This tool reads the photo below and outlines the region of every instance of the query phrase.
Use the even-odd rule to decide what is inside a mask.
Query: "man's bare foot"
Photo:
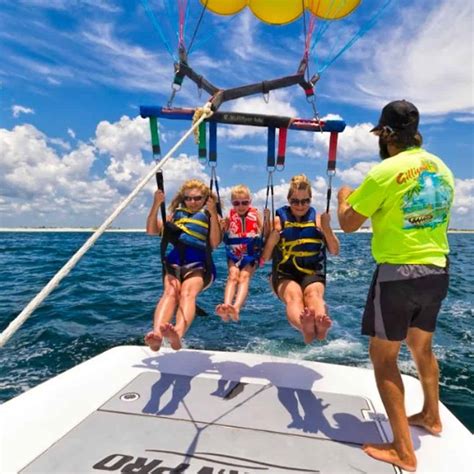
[[[314,339],[316,334],[315,331],[315,318],[314,311],[307,309],[309,308],[304,308],[300,316],[300,321],[303,335],[305,344],[310,344]]]
[[[153,351],[159,351],[160,348],[162,343],[162,337],[157,333],[153,331],[149,331],[145,336],[144,340],[145,344],[149,346],[149,348]]]
[[[314,320],[315,322],[315,326],[316,338],[319,340],[324,340],[326,337],[329,330],[332,325],[332,322],[329,316],[325,314],[321,314],[323,315],[317,315]]]
[[[226,311],[226,306],[229,306],[225,304],[219,304],[218,306],[217,304],[215,311],[216,313],[223,321],[228,322],[229,320],[229,315],[227,309]]]
[[[235,322],[239,321],[239,310],[236,306],[232,305],[228,305],[229,315],[230,313],[230,318]]]
[[[424,429],[433,435],[439,436],[442,431],[442,426],[441,421],[437,418],[429,416],[422,412],[418,413],[408,417],[408,421],[410,425],[420,427]]]
[[[172,349],[177,350],[181,349],[182,345],[181,343],[181,339],[175,328],[172,324],[168,323],[167,323],[161,326],[160,327],[161,332],[164,338],[165,336],[169,341]]]
[[[364,452],[373,458],[381,461],[393,464],[406,471],[412,472],[416,471],[417,461],[414,454],[408,454],[401,456],[394,447],[393,443],[378,444],[366,443],[362,448]]]

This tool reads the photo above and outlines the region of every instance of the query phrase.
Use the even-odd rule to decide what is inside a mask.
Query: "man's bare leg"
[[[372,457],[381,461],[391,463],[407,471],[416,471],[417,462],[404,406],[404,385],[397,364],[398,354],[402,342],[383,340],[372,336],[370,340],[369,350],[374,369],[378,390],[388,416],[394,438],[392,443],[376,444],[368,443],[363,446],[363,450]]]
[[[408,417],[409,424],[421,427],[434,435],[439,435],[442,430],[442,425],[439,412],[439,370],[437,361],[432,350],[432,343],[433,333],[427,332],[417,328],[410,328],[407,337],[406,341],[416,365],[418,372],[424,395],[424,404],[421,412]]]
[[[278,293],[280,298],[282,299],[286,306],[286,310],[287,318],[290,324],[302,333],[305,344],[309,344],[314,340],[315,336],[314,319],[310,320],[313,316],[306,313],[303,301],[303,293],[299,284],[290,280],[285,280],[278,286]]]
[[[161,347],[163,336],[161,329],[161,325],[168,323],[171,319],[178,303],[180,290],[180,282],[174,277],[170,275],[166,275],[164,281],[164,289],[162,297],[159,300],[155,309],[154,316],[153,330],[147,333],[144,338],[145,344],[149,346],[152,351],[158,351]]]
[[[256,266],[251,265],[247,265],[242,269],[240,270],[239,277],[237,292],[234,303],[231,306],[230,315],[233,321],[238,321],[239,319],[240,310],[244,303],[247,298],[250,280],[255,272]]]
[[[325,288],[323,283],[319,282],[315,282],[307,286],[304,291],[304,302],[314,316],[315,334],[316,339],[321,340],[325,339],[329,330],[332,325],[332,321],[327,313],[327,308],[324,301],[324,292]]]

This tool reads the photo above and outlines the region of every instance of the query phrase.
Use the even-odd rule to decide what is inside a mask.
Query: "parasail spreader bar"
[[[306,119],[258,114],[218,111],[205,121],[236,125],[284,128],[314,132],[334,132],[338,133],[344,131],[346,124],[343,120],[328,120]],[[140,114],[142,118],[158,117],[176,120],[192,120],[194,115],[195,109],[191,108],[172,108],[157,106],[140,106]]]
[[[303,89],[307,98],[314,96],[314,86],[319,79],[319,75],[315,75],[307,80],[305,77],[308,65],[308,59],[306,56],[301,60],[296,74],[290,75],[284,77],[262,81],[233,88],[225,89],[217,87],[195,71],[188,63],[186,50],[182,46],[179,51],[180,57],[179,63],[175,63],[175,77],[173,83],[180,88],[185,76],[195,83],[199,89],[203,89],[211,95],[211,108],[214,112],[218,110],[222,103],[228,101],[257,94],[267,94],[271,91],[299,84]]]

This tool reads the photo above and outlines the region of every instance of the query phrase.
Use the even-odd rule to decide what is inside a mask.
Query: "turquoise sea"
[[[132,344],[142,344],[143,334],[150,328],[153,309],[162,289],[158,239],[136,232],[111,233],[104,235],[12,338],[0,352],[0,403],[114,346]],[[374,265],[370,253],[370,234],[362,233],[352,235],[338,234],[341,241],[341,256],[329,258],[327,298],[334,324],[326,342],[304,346],[298,333],[287,324],[282,304],[271,294],[268,283],[269,264],[258,271],[253,280],[247,304],[241,314],[241,323],[223,324],[212,310],[222,299],[226,273],[225,254],[221,247],[214,254],[219,277],[213,287],[200,296],[199,303],[210,315],[197,318],[186,336],[185,346],[189,348],[260,353],[362,367],[371,367],[367,350],[367,338],[360,336],[360,319]],[[474,234],[450,234],[451,256],[451,287],[439,317],[435,341],[435,351],[440,363],[441,377],[441,399],[470,430],[474,432],[474,363],[472,291],[474,284]],[[89,234],[82,232],[52,232],[1,232],[0,238],[0,332],[4,329],[85,241]],[[401,371],[412,375],[416,373],[406,350],[401,353]]]

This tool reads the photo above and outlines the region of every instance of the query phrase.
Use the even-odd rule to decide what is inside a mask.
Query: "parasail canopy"
[[[295,20],[301,16],[305,9],[317,17],[326,20],[336,20],[345,17],[354,11],[359,5],[361,0],[200,0],[203,5],[209,10],[217,14],[226,15],[233,15],[238,13],[247,7],[250,9],[257,18],[266,23],[277,25],[286,24]]]

